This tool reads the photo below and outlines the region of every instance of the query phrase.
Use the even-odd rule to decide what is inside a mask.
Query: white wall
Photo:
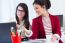
[[[16,17],[14,16],[15,10],[14,12],[15,8],[14,5],[15,7],[15,1],[13,0],[0,0],[0,23],[8,22],[15,21],[14,18]],[[11,21],[11,19],[12,19],[12,20]]]
[[[64,10],[64,0],[63,1],[61,0],[49,0],[51,1],[51,5],[50,12],[51,12],[57,15],[62,14],[63,14]]]

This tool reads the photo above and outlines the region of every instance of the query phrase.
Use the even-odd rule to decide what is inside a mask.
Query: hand
[[[16,24],[16,28],[18,29],[19,28],[19,24]]]
[[[24,32],[25,32],[28,30],[24,27],[26,26],[22,26]]]
[[[30,32],[23,26],[22,25],[23,30],[26,34],[30,34]]]
[[[57,37],[53,35],[52,36],[51,42],[52,41],[56,41],[57,39]]]

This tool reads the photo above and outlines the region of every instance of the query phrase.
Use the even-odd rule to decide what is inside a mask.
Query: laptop
[[[14,27],[16,31],[16,23],[14,22],[10,22],[12,23],[0,23],[0,43],[12,43],[11,38],[11,27]]]

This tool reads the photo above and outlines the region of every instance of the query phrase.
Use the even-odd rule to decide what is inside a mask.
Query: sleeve
[[[18,35],[19,37],[22,30],[21,29],[17,29]]]
[[[31,37],[29,38],[32,39],[37,39],[38,37],[38,24],[36,19],[33,19],[32,26],[32,31],[33,33]]]
[[[61,28],[60,24],[59,19],[56,15],[55,17],[54,21],[55,19],[55,24],[54,35],[55,36],[58,38],[59,41],[61,37]]]
[[[29,30],[27,31],[31,34],[26,34],[25,32],[26,37],[31,37],[33,33],[31,30]]]
[[[61,39],[59,35],[58,34],[54,34],[54,36],[58,39],[56,40],[60,40]]]

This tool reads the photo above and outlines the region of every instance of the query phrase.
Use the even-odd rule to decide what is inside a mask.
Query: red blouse
[[[29,38],[31,39],[35,39],[46,38],[44,29],[42,20],[42,16],[40,16],[38,17],[33,19],[32,27],[33,35]],[[61,31],[60,24],[59,20],[57,16],[49,15],[51,21],[52,31],[53,34],[58,34],[61,38]],[[63,43],[60,39],[59,42],[59,43]]]

